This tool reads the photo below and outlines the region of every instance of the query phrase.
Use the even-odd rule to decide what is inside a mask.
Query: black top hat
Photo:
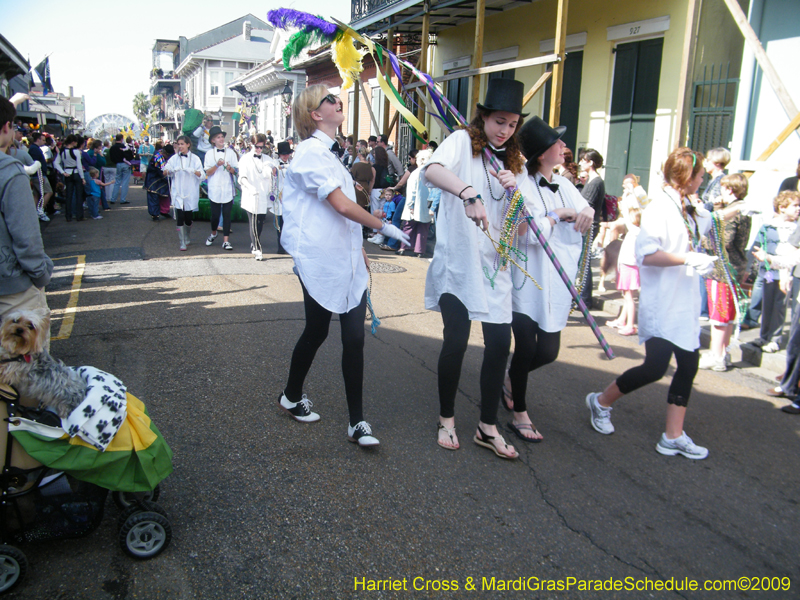
[[[209,134],[209,141],[213,140],[215,136],[219,134],[223,134],[223,136],[224,136],[228,135],[218,126],[214,126],[210,129]]]
[[[535,159],[542,154],[566,133],[566,127],[562,126],[552,128],[538,116],[534,116],[531,120],[527,121],[520,129],[517,135],[523,155],[529,160]]]
[[[290,143],[286,141],[277,143],[277,150],[279,155],[287,155],[293,153]]]
[[[480,108],[489,111],[503,111],[517,114],[522,117],[526,116],[530,113],[522,113],[524,90],[524,84],[519,81],[508,79],[491,79],[488,83],[486,95],[484,104],[476,104]]]

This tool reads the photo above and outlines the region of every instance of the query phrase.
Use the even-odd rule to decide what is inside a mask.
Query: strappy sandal
[[[453,451],[458,450],[460,446],[455,438],[455,426],[451,428],[446,427],[439,421],[437,428],[437,444],[444,449]],[[442,440],[438,436],[443,429],[450,439],[452,446],[448,446],[442,443]]]
[[[522,440],[528,443],[539,443],[543,441],[543,438],[536,438],[526,437],[521,430],[529,430],[533,433],[541,435],[531,422],[531,424],[524,423],[516,424],[509,421],[508,426],[509,430]]]
[[[491,436],[487,434],[478,426],[477,429],[477,434],[473,437],[473,441],[480,446],[492,450],[498,457],[509,460],[513,460],[519,458],[519,453],[515,451],[515,455],[509,455],[501,453],[496,445],[492,441],[499,438],[500,443],[507,449],[509,447],[502,436]]]

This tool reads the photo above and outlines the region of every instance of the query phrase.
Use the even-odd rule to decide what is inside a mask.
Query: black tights
[[[651,338],[645,342],[646,355],[644,363],[625,372],[617,378],[616,382],[619,389],[623,394],[627,394],[646,385],[657,381],[665,375],[672,355],[676,358],[677,368],[669,388],[668,403],[686,407],[691,393],[693,382],[698,370],[699,358],[699,351],[690,351],[682,349],[671,342],[660,338]]]
[[[443,335],[444,339],[438,363],[438,383],[440,406],[440,416],[445,419],[454,417],[455,398],[458,388],[463,359],[468,343],[471,325],[467,309],[457,297],[451,294],[444,294],[438,299],[444,326]],[[511,329],[510,324],[498,324],[482,322],[484,341],[484,353],[480,376],[481,400],[481,422],[490,425],[496,424],[498,403],[502,387],[506,362],[510,351]]]
[[[230,234],[231,218],[231,213],[233,201],[222,204],[214,202],[210,202],[211,212],[211,230],[213,235],[216,235],[221,213],[223,220],[223,236],[227,238]]]
[[[358,306],[339,316],[341,328],[342,350],[342,368],[351,427],[363,420],[362,405],[363,371],[364,365],[363,353],[365,336],[364,325],[366,310],[366,290]],[[284,393],[289,401],[296,402],[301,399],[304,381],[310,369],[316,353],[327,337],[332,313],[321,306],[310,296],[301,281],[305,307],[306,326],[295,347],[292,355],[288,381]]]
[[[193,211],[189,210],[182,210],[175,208],[176,218],[176,225],[179,227],[185,225],[189,227],[192,225],[193,219]]]
[[[528,316],[522,313],[512,312],[512,327],[515,343],[515,351],[510,363],[509,374],[514,405],[514,412],[526,412],[526,391],[528,379],[528,373],[555,361],[558,356],[560,345],[560,332],[546,332],[540,329],[539,325]]]

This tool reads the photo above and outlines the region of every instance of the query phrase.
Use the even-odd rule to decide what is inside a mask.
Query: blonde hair
[[[89,169],[89,173],[92,178],[95,178],[99,176],[99,170],[96,168],[93,167]]]
[[[310,115],[319,107],[324,97],[330,93],[326,86],[318,84],[308,87],[295,98],[292,105],[292,117],[299,136],[301,140],[307,139],[318,129],[317,124]]]
[[[730,162],[732,158],[730,152],[725,148],[719,147],[708,150],[706,157],[710,162],[723,168],[725,168]]]
[[[741,173],[732,173],[723,177],[720,182],[720,186],[723,186],[730,190],[737,199],[740,200],[744,199],[748,195],[749,182],[747,177]]]

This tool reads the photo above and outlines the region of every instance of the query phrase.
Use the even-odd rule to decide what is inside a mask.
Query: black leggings
[[[671,342],[660,338],[651,338],[645,342],[646,355],[644,363],[625,372],[617,378],[616,382],[619,389],[623,394],[627,394],[646,385],[660,380],[666,373],[672,354],[676,357],[677,368],[670,385],[667,403],[679,406],[686,407],[691,393],[693,382],[698,370],[699,358],[699,351],[690,351],[679,348]]]
[[[175,208],[176,218],[176,225],[179,227],[184,225],[191,226],[193,221],[193,211],[189,210],[184,210]]]
[[[210,202],[211,210],[211,230],[213,234],[216,234],[221,214],[223,219],[223,234],[226,238],[230,235],[231,217],[231,213],[233,201],[222,204],[214,202]]]
[[[515,351],[510,362],[509,375],[514,405],[514,412],[526,412],[526,391],[528,379],[528,373],[555,361],[558,356],[560,345],[560,332],[546,332],[540,329],[539,325],[524,313],[512,312],[512,327],[515,343]]]
[[[253,214],[245,210],[247,214],[249,223],[249,232],[252,248],[260,251],[261,247],[260,238],[265,220],[267,214]]]
[[[458,388],[463,359],[468,343],[471,325],[467,308],[457,297],[451,294],[443,294],[438,301],[444,325],[443,335],[444,339],[438,363],[438,383],[440,406],[440,416],[445,419],[454,417],[455,398]],[[501,393],[506,363],[510,349],[511,333],[511,324],[482,323],[484,342],[484,353],[480,376],[481,400],[481,422],[490,425],[496,424],[498,402]]]
[[[366,290],[359,305],[348,312],[339,315],[342,344],[342,368],[351,427],[363,420],[362,403],[363,374],[364,364],[363,352],[365,335],[364,324],[366,313]],[[301,281],[305,307],[306,326],[295,347],[292,355],[288,381],[284,393],[290,401],[295,402],[301,400],[304,381],[310,369],[316,353],[327,337],[332,313],[321,306],[310,296]]]

